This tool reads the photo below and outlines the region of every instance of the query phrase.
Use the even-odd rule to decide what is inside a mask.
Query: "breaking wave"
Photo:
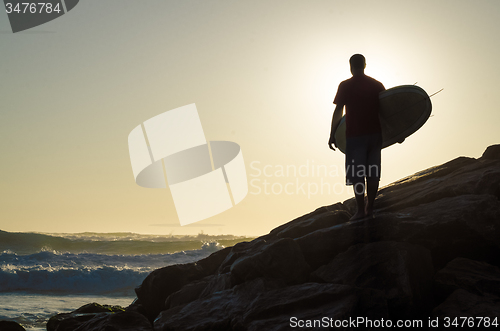
[[[127,295],[133,295],[133,291],[151,271],[168,265],[188,263],[202,259],[214,252],[243,240],[245,238],[230,236],[209,236],[205,235],[177,237],[169,236],[157,236],[133,234],[101,234],[91,233],[64,235],[53,235],[34,233],[11,233],[0,231],[0,283],[0,292],[17,292],[62,294],[67,293]]]

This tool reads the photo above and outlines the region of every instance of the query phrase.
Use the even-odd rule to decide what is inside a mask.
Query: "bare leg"
[[[357,205],[357,212],[350,219],[350,221],[357,220],[365,217],[366,216],[365,211],[365,201],[364,197],[365,185],[364,180],[363,182],[359,182],[354,184],[353,186],[355,198]]]
[[[378,180],[368,181],[367,179],[367,197],[368,203],[367,201],[365,212],[366,216],[370,216],[371,217],[373,215],[374,203],[378,190],[379,185],[379,181]]]

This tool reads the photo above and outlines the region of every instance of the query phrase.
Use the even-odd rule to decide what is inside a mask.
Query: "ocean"
[[[203,258],[220,249],[252,238],[237,237],[230,235],[212,236],[201,234],[194,236],[172,236],[146,235],[130,233],[91,233],[69,234],[17,233],[0,231],[0,320],[12,320],[18,322],[28,330],[46,330],[45,325],[49,318],[57,313],[70,312],[85,304],[93,302],[112,305],[128,306],[135,298],[134,288],[138,286],[151,271],[169,265],[193,262]]]

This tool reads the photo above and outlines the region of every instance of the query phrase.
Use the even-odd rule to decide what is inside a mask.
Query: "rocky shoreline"
[[[377,329],[382,321],[389,323],[420,321],[419,329],[426,329],[435,322],[442,328],[456,317],[471,317],[475,327],[485,326],[486,319],[478,320],[473,317],[488,317],[492,323],[500,321],[500,145],[489,146],[480,159],[461,157],[402,179],[381,189],[375,203],[375,218],[348,222],[355,206],[353,199],[323,207],[289,222],[250,242],[244,242],[223,249],[195,263],[169,266],[152,271],[136,290],[137,299],[127,308],[88,304],[69,314],[57,314],[47,324],[48,331],[132,330],[287,330],[304,326],[310,329]],[[364,323],[353,325],[355,318]]]

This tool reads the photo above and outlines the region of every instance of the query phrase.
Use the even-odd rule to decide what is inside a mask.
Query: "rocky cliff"
[[[82,311],[53,317],[48,325],[48,330],[283,330],[301,326],[322,329],[336,326],[340,329],[369,329],[389,323],[422,323],[421,329],[427,328],[430,323],[452,323],[454,317],[488,317],[492,324],[500,315],[500,145],[489,146],[480,159],[460,157],[444,164],[417,173],[381,189],[376,200],[374,218],[348,222],[355,205],[353,199],[320,208],[289,222],[254,240],[223,249],[196,263],[169,266],[153,271],[136,290],[137,300],[124,310],[107,311],[101,306],[87,307]],[[475,327],[480,319],[472,319]]]

